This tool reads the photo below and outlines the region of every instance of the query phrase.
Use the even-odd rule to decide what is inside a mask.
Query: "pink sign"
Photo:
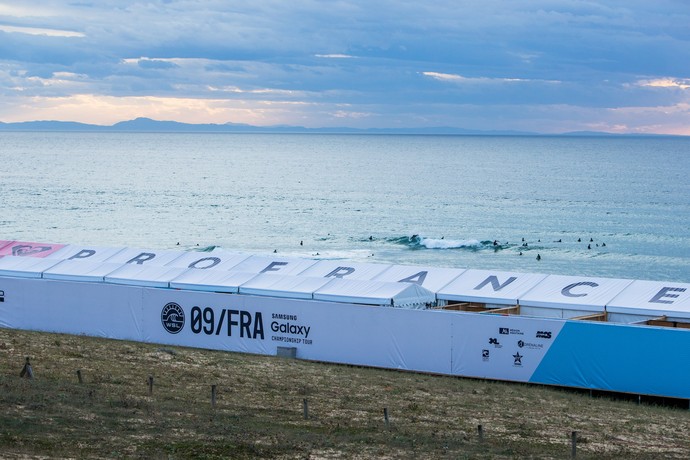
[[[0,241],[0,256],[8,255],[19,256],[26,256],[43,258],[51,254],[64,247],[64,244],[57,244],[45,243],[31,242],[11,241],[4,245]]]
[[[12,241],[2,240],[0,240],[0,249],[4,248],[6,246],[11,243],[12,243]]]

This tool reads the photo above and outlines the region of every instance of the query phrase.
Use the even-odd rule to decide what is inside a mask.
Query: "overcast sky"
[[[63,120],[107,125],[139,117],[195,123],[246,123],[263,126],[283,124],[310,127],[419,127],[442,126],[488,130],[523,130],[550,133],[584,130],[591,131],[690,134],[690,2],[686,0],[610,0],[606,1],[542,0],[413,1],[399,0],[326,1],[310,0],[172,0],[132,2],[116,1],[0,0],[0,121]]]

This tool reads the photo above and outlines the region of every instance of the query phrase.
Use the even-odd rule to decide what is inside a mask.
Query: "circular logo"
[[[185,321],[185,315],[183,309],[179,304],[172,302],[165,304],[162,310],[161,317],[162,324],[166,331],[172,334],[176,334],[183,329]]]

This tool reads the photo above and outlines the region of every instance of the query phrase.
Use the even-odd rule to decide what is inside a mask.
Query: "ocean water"
[[[338,258],[361,261],[593,276],[690,282],[690,138],[532,137],[275,134],[80,133],[1,133],[0,138],[0,239],[198,250],[223,249],[316,258]]]

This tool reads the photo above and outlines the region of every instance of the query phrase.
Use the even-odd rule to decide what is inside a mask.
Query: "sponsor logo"
[[[519,352],[516,352],[516,354],[512,355],[514,359],[514,366],[522,366],[522,362],[521,361],[523,357],[523,355],[520,355]]]
[[[489,345],[493,345],[495,349],[496,348],[502,348],[502,346],[499,342],[497,338],[489,338]]]
[[[314,342],[309,338],[311,326],[299,323],[298,316],[293,314],[277,313],[273,313],[271,318],[274,320],[270,325],[271,331],[277,335],[271,335],[271,340],[281,342],[310,345]]]
[[[518,347],[521,348],[526,347],[530,349],[541,349],[543,348],[543,344],[539,344],[528,342],[522,341],[524,340],[519,340],[517,343]]]
[[[522,331],[518,329],[514,329],[510,328],[500,327],[499,330],[499,334],[506,335],[525,335]]]
[[[181,306],[174,302],[169,302],[163,308],[161,314],[162,325],[166,331],[172,334],[177,334],[183,329],[185,322],[185,315]]]
[[[537,331],[536,334],[536,338],[551,339],[552,337],[552,332],[550,331]]]
[[[23,244],[23,245],[12,246],[12,255],[15,256],[32,256],[32,255],[51,250],[53,246],[36,246]]]
[[[483,349],[482,352],[482,359],[483,361],[487,361],[489,360],[490,352],[488,349]]]
[[[5,295],[4,290],[0,290],[0,302],[4,302],[5,298]]]

